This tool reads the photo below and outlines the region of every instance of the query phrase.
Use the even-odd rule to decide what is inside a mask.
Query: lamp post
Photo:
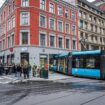
[[[83,37],[80,39],[81,46],[82,45],[83,46],[83,50],[87,50],[86,45],[86,41],[87,39]]]

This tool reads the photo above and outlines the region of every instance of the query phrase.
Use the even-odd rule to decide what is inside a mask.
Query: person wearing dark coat
[[[19,63],[16,67],[16,72],[18,73],[16,73],[18,78],[21,77],[22,69]]]
[[[4,74],[3,73],[3,66],[4,65],[0,64],[0,75]]]

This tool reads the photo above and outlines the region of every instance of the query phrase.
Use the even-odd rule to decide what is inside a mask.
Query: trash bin
[[[43,75],[45,79],[48,79],[48,70],[44,70]]]
[[[40,78],[43,78],[44,76],[44,70],[42,68],[40,71]]]

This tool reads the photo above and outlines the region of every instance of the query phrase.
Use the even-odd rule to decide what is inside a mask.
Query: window
[[[87,29],[87,22],[84,22],[84,29]]]
[[[14,11],[15,7],[15,1],[13,1],[12,4],[12,11]]]
[[[40,0],[40,9],[45,10],[46,8],[46,1],[44,0]]]
[[[86,19],[86,13],[83,13],[83,18]]]
[[[22,32],[22,45],[24,45],[28,44],[28,32]]]
[[[76,26],[74,24],[72,27],[72,34],[75,35],[76,35]]]
[[[65,17],[68,18],[69,18],[69,11],[67,10],[65,10]]]
[[[52,3],[50,3],[49,10],[51,13],[54,13],[54,4]]]
[[[12,20],[12,28],[16,27],[15,26],[15,17],[13,17]]]
[[[2,49],[2,42],[0,40],[0,52]]]
[[[55,19],[51,18],[50,18],[49,22],[50,21],[49,27],[50,25],[50,29],[55,30]]]
[[[76,19],[76,13],[74,12],[72,12],[72,20],[75,21]]]
[[[93,31],[93,24],[90,24],[90,31]]]
[[[28,7],[29,5],[29,0],[22,0],[22,6],[24,7]]]
[[[63,22],[62,21],[58,21],[58,31],[63,32]]]
[[[97,26],[95,26],[95,32],[97,32]]]
[[[8,7],[8,17],[10,14],[10,4]]]
[[[63,41],[62,37],[59,37],[58,40],[58,44],[59,48],[63,48]]]
[[[74,51],[76,48],[76,40],[73,40],[72,43],[73,44],[72,47]]]
[[[45,48],[46,44],[46,35],[42,33],[40,35],[40,46],[44,46]]]
[[[94,17],[94,22],[96,25],[97,20],[96,22],[96,17]]]
[[[4,44],[2,44],[2,48],[5,49],[5,41],[4,39],[2,43]]]
[[[8,22],[8,32],[10,29],[10,19]]]
[[[26,25],[24,26],[29,25],[29,20],[30,20],[29,16],[29,12],[22,12],[21,15],[21,25]]]
[[[11,46],[11,39],[12,38],[8,37],[8,48],[12,47]]]
[[[50,47],[55,47],[55,36],[50,35]]]
[[[92,20],[92,16],[90,14],[89,19],[91,22]]]
[[[66,39],[66,48],[69,49],[70,47],[70,40],[68,39]]]
[[[79,11],[79,17],[82,17],[82,13],[83,12]]]
[[[80,22],[79,27],[82,28],[83,28],[83,20],[80,20]]]
[[[58,15],[62,16],[63,11],[62,13],[62,7],[58,6]]]
[[[66,30],[65,28],[66,32],[66,33],[70,33],[70,25],[68,24],[66,24]]]
[[[100,55],[75,55],[77,56],[73,56],[73,60],[72,65],[73,63],[73,68],[90,68],[95,69],[93,68],[98,69],[100,68]]]
[[[12,48],[14,45],[14,35],[12,35]]]
[[[40,26],[42,27],[46,27],[46,17],[42,15],[40,15]]]

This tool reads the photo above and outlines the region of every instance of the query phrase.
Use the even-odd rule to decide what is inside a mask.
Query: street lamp
[[[83,50],[87,50],[86,45],[86,43],[87,39],[83,37],[81,37],[80,40],[81,45],[83,46]]]

